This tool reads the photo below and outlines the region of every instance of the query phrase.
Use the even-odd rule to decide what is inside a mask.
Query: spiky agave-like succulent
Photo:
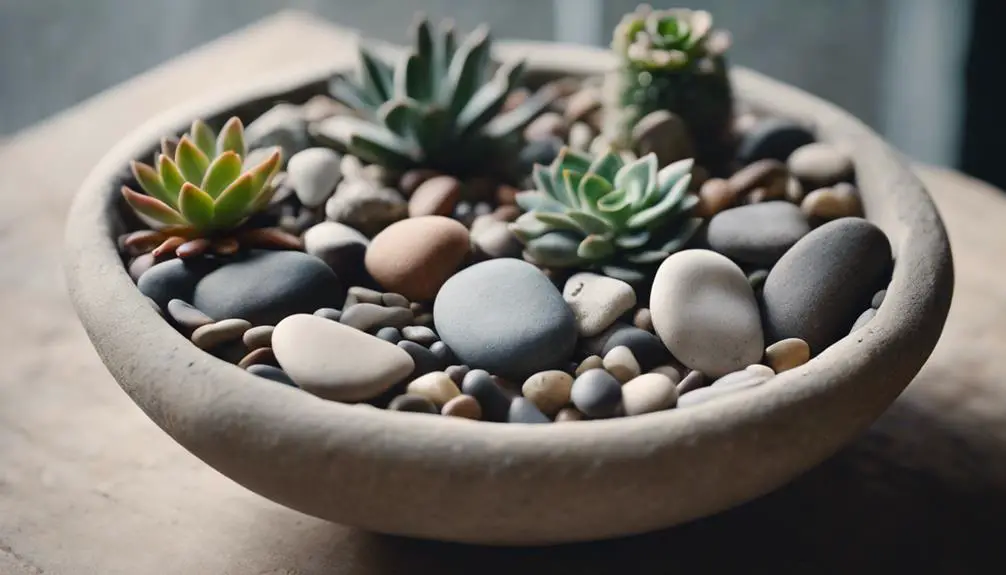
[[[655,110],[668,110],[681,117],[687,126],[696,145],[698,158],[703,164],[721,154],[730,130],[733,114],[733,99],[725,57],[730,41],[728,32],[714,29],[712,16],[707,11],[682,9],[655,10],[644,4],[631,13],[625,15],[615,29],[611,46],[622,64],[607,77],[608,113],[606,129],[612,141],[627,145],[632,128],[640,118]]]
[[[126,201],[140,219],[152,227],[154,231],[144,231],[131,234],[125,242],[132,248],[152,248],[155,256],[173,253],[181,257],[190,257],[214,248],[226,253],[237,249],[237,242],[243,239],[252,244],[291,247],[297,240],[275,229],[248,230],[239,234],[232,233],[254,214],[267,206],[274,192],[270,181],[280,167],[281,152],[277,149],[262,162],[245,170],[243,164],[247,152],[242,123],[237,117],[231,117],[225,124],[218,135],[200,119],[192,123],[191,130],[176,143],[166,139],[155,161],[156,168],[137,161],[131,163],[133,175],[145,195],[123,185],[121,191]]]
[[[525,244],[526,252],[534,262],[544,267],[597,269],[607,275],[635,284],[645,280],[666,257],[684,246],[700,225],[702,219],[690,217],[698,199],[688,191],[693,163],[692,159],[681,160],[658,170],[656,155],[652,153],[628,163],[618,154],[610,150],[594,159],[564,148],[549,167],[536,165],[532,174],[537,190],[518,193],[516,202],[525,212],[509,228]]]
[[[519,86],[525,67],[522,61],[506,62],[493,73],[490,32],[485,26],[476,29],[458,45],[452,28],[448,23],[434,36],[427,19],[419,19],[415,29],[415,46],[395,66],[391,66],[361,46],[357,79],[337,75],[330,84],[331,95],[354,110],[358,116],[337,116],[322,122],[317,129],[318,135],[334,141],[365,161],[395,168],[425,167],[460,176],[483,175],[512,179],[520,143],[521,130],[551,103],[551,90],[541,90],[513,109],[501,111],[508,96]]]

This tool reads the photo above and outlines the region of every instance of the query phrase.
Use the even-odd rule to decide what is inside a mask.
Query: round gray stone
[[[158,304],[162,310],[166,308],[169,301],[176,298],[187,302],[191,301],[196,286],[202,278],[218,267],[207,258],[180,259],[175,258],[154,265],[140,275],[137,286],[141,293],[148,297]],[[232,316],[222,315],[217,317],[225,318]]]
[[[488,421],[503,422],[507,421],[512,395],[499,385],[493,377],[487,371],[480,369],[474,369],[468,371],[463,377],[461,388],[464,394],[475,397],[482,409],[484,420]]]
[[[538,268],[526,262],[515,259],[498,259],[480,263],[465,269],[448,279],[436,296],[433,314],[438,334],[463,363],[516,381],[524,379],[534,373],[564,366],[572,356],[577,338],[577,327],[575,319],[558,290]]]
[[[571,392],[571,401],[578,409],[589,417],[598,418],[613,417],[621,407],[622,397],[621,383],[613,376],[603,369],[592,369],[583,373],[574,380]]]
[[[763,159],[774,159],[785,162],[794,151],[803,146],[814,142],[815,138],[806,128],[792,121],[775,118],[770,118],[760,122],[744,135],[738,147],[737,156],[742,163],[747,164]]]
[[[293,380],[281,369],[271,365],[263,364],[254,364],[245,368],[248,372],[257,376],[293,387],[297,387]]]
[[[773,201],[742,206],[726,210],[714,216],[709,222],[706,237],[709,247],[736,261],[748,264],[772,266],[791,247],[801,238],[810,232],[810,226],[800,207],[785,201]]]
[[[522,397],[516,397],[510,404],[508,411],[507,422],[512,423],[537,424],[544,424],[551,423],[551,420],[538,409],[533,402],[526,398]]]

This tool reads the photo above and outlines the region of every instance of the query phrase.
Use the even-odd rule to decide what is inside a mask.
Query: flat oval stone
[[[341,318],[341,311],[337,309],[331,308],[319,308],[313,312],[313,315],[324,318],[329,320],[338,322]]]
[[[417,187],[409,199],[408,205],[409,217],[428,216],[432,215],[447,216],[451,215],[461,195],[461,183],[453,177],[445,175],[439,175],[425,181]]]
[[[748,264],[771,266],[791,247],[803,236],[810,232],[810,226],[800,207],[784,201],[773,201],[731,208],[721,212],[709,221],[706,238],[710,247],[716,251],[736,261]]]
[[[858,190],[849,184],[841,183],[831,187],[821,188],[811,192],[804,197],[800,205],[801,209],[808,218],[814,221],[830,220],[845,217],[857,217],[862,215],[862,208]]]
[[[761,121],[751,128],[743,137],[738,147],[737,154],[738,159],[745,164],[768,158],[784,161],[797,149],[803,146],[814,142],[815,138],[806,128],[792,121],[775,118],[770,118]]]
[[[794,151],[788,158],[787,164],[791,173],[797,177],[806,190],[813,190],[843,182],[851,181],[854,177],[854,165],[850,156],[829,144],[823,143],[811,143],[803,146]]]
[[[677,389],[674,382],[666,376],[658,373],[649,373],[638,376],[627,382],[622,387],[622,403],[627,416],[643,414],[667,409],[675,405],[678,397]]]
[[[789,338],[774,343],[766,348],[765,353],[766,363],[777,373],[781,373],[807,363],[810,358],[810,349],[807,343],[798,338]]]
[[[384,306],[393,307],[410,308],[411,306],[409,300],[403,295],[392,292],[389,292],[381,294],[381,302]]]
[[[167,305],[167,312],[176,323],[181,326],[190,329],[195,329],[208,324],[213,323],[214,319],[184,301],[177,299],[171,299]]]
[[[519,382],[534,373],[562,367],[571,358],[577,339],[576,321],[561,295],[549,279],[535,266],[517,259],[498,259],[479,263],[463,270],[449,279],[437,295],[433,312],[437,333],[463,363]]]
[[[886,286],[893,266],[890,243],[884,233],[872,223],[860,218],[842,218],[822,225],[804,237],[785,254],[771,270],[763,287],[764,317],[768,339],[773,342],[788,338],[799,338],[809,343],[812,357],[847,334],[858,316],[868,308],[875,293]]]
[[[369,240],[361,233],[353,228],[338,222],[325,221],[317,224],[306,230],[303,235],[304,248],[307,253],[319,258],[335,271],[340,278],[358,278],[361,274],[365,253]]]
[[[286,169],[288,180],[293,187],[298,198],[303,205],[313,208],[322,205],[332,193],[341,176],[340,165],[340,156],[330,148],[312,147],[301,151],[295,154],[288,160]]]
[[[369,303],[358,303],[344,309],[341,314],[340,322],[360,330],[369,332],[386,327],[402,328],[412,323],[414,318],[411,310],[406,308],[392,307],[386,307]]]
[[[475,369],[470,371],[463,377],[462,390],[464,394],[475,397],[481,406],[485,420],[499,422],[507,422],[512,396],[498,384],[491,374],[482,369]]]
[[[256,325],[274,325],[287,316],[300,313],[310,313],[322,307],[340,308],[345,297],[345,289],[336,274],[320,259],[302,252],[254,250],[246,255],[236,258],[208,274],[196,284],[192,302],[194,306],[212,317],[245,319]]]
[[[603,368],[603,358],[597,355],[592,355],[587,357],[578,364],[573,375],[578,376],[591,369],[599,369]]]
[[[252,350],[240,359],[237,363],[238,367],[245,368],[252,365],[259,364],[269,364],[273,365],[277,363],[275,359],[275,355],[270,347],[261,347]]]
[[[405,351],[396,346],[348,326],[312,315],[297,314],[280,321],[276,326],[272,338],[273,350],[281,367],[300,387],[322,398],[338,401],[352,402],[363,401],[378,396],[406,378],[415,367],[412,357]]]
[[[632,287],[626,282],[606,276],[587,272],[573,274],[564,284],[563,297],[573,313],[576,320],[579,334],[584,337],[590,337],[599,334],[614,323],[617,318],[634,307],[636,303],[636,295]]]
[[[606,353],[602,361],[603,368],[617,378],[620,382],[625,383],[640,375],[641,371],[641,367],[629,348],[625,346],[616,346]]]
[[[378,338],[393,344],[396,344],[403,339],[401,332],[397,328],[391,327],[386,327],[379,330],[375,334]]]
[[[516,397],[510,404],[506,421],[510,423],[539,424],[551,423],[551,420],[538,409],[529,399],[522,397]]]
[[[433,371],[417,378],[408,384],[406,389],[407,393],[425,397],[439,407],[444,405],[452,399],[460,395],[460,391],[449,375],[442,371]]]
[[[243,333],[253,326],[247,320],[233,318],[219,321],[199,327],[191,334],[191,339],[194,344],[201,349],[208,350],[227,342],[238,340],[242,339]]]
[[[216,269],[217,265],[207,258],[194,258],[188,259],[175,258],[155,264],[139,276],[137,286],[141,293],[154,301],[163,309],[167,306],[170,300],[175,299],[191,302],[196,286],[202,278]],[[212,317],[218,317],[225,318],[230,316],[226,314],[215,316],[208,314]]]
[[[397,346],[406,352],[412,358],[415,367],[411,375],[413,377],[418,377],[434,371],[438,371],[444,369],[447,363],[425,347],[412,341],[402,340],[397,343]]]
[[[441,410],[442,415],[457,417],[473,420],[480,420],[482,417],[481,407],[478,402],[474,397],[462,394],[454,397],[444,404]]]
[[[666,166],[676,161],[693,157],[694,151],[690,135],[686,124],[681,118],[667,110],[656,110],[644,116],[633,126],[631,136],[636,153],[641,157],[649,153],[655,153],[659,167]]]
[[[413,301],[433,299],[444,283],[458,268],[469,251],[469,232],[460,222],[441,216],[425,216],[403,220],[391,225],[375,237],[368,248],[365,258],[366,268],[377,282],[387,289],[401,294]]]
[[[621,383],[613,376],[603,369],[593,369],[585,372],[575,379],[571,391],[571,401],[579,411],[592,418],[605,418],[615,416],[621,406],[622,400]]]
[[[260,364],[252,364],[244,368],[251,374],[293,387],[297,387],[293,380],[281,369],[272,365]]]
[[[554,422],[557,423],[577,421],[581,421],[585,419],[585,415],[574,407],[565,407],[558,412],[555,417]]]
[[[425,326],[407,326],[402,328],[401,332],[405,339],[427,346],[431,345],[438,340],[437,335],[429,328]]]
[[[349,288],[344,305],[347,308],[358,303],[368,303],[376,305],[383,305],[383,294],[378,291],[360,286],[354,286]]]
[[[252,327],[243,333],[242,340],[246,347],[252,350],[260,348],[271,347],[271,339],[275,326],[263,325]]]
[[[563,407],[569,403],[573,379],[569,374],[558,370],[550,370],[534,374],[525,381],[521,389],[523,396],[530,400],[546,415],[554,415]]]
[[[632,353],[643,371],[648,371],[654,367],[668,363],[672,357],[665,345],[655,334],[635,327],[626,325],[610,334],[606,339],[600,351],[601,356],[607,355],[614,348],[620,346],[627,347]]]
[[[411,394],[401,394],[392,399],[388,406],[389,410],[417,413],[438,414],[441,412],[434,403],[427,398],[422,396]]]
[[[674,357],[686,366],[714,377],[735,371],[760,360],[764,349],[764,341],[757,303],[753,291],[742,270],[726,257],[713,251],[692,249],[671,254],[658,268],[651,292],[650,308],[655,330]]]

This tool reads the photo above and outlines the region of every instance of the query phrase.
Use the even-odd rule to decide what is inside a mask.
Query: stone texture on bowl
[[[455,418],[361,408],[328,401],[245,372],[196,348],[155,313],[130,279],[115,247],[115,236],[126,229],[117,189],[128,176],[128,160],[150,155],[163,133],[181,132],[196,115],[216,122],[234,112],[248,121],[277,101],[302,102],[324,90],[329,70],[315,71],[242,88],[225,98],[197,103],[149,123],[109,153],[82,186],[69,217],[66,259],[68,282],[77,311],[96,349],[119,384],[152,419],[183,446],[233,480],[274,501],[309,514],[379,532],[455,541],[497,544],[542,544],[612,537],[662,528],[719,511],[773,490],[829,456],[870,424],[908,384],[934,348],[949,308],[953,284],[952,259],[944,230],[930,198],[899,156],[856,119],[820,100],[746,70],[734,71],[735,92],[755,111],[772,112],[813,128],[820,140],[836,145],[853,157],[866,213],[890,238],[897,263],[883,306],[868,326],[841,340],[807,363],[781,374],[757,388],[692,407],[611,420],[549,425],[474,423]],[[501,57],[527,56],[532,77],[543,79],[564,73],[598,73],[613,60],[606,52],[554,45],[521,43],[502,47]]]

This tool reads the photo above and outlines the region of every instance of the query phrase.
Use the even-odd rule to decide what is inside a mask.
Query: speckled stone
[[[481,406],[474,397],[467,395],[457,395],[444,404],[441,410],[442,415],[456,417],[473,420],[480,420],[482,416]]]
[[[632,309],[636,303],[636,295],[632,287],[626,282],[606,276],[587,272],[573,274],[565,283],[562,295],[575,317],[579,334],[583,337],[589,337],[599,334],[613,324],[618,317]]]
[[[511,423],[536,424],[542,424],[551,423],[551,420],[538,409],[533,402],[526,398],[522,397],[515,397],[509,406],[506,422]]]
[[[675,382],[666,376],[658,373],[648,373],[636,377],[625,383],[622,387],[622,399],[625,415],[629,416],[658,411],[670,408],[676,404],[678,396]]]
[[[523,396],[530,400],[545,414],[551,416],[555,414],[570,401],[570,394],[573,382],[573,377],[567,373],[557,370],[551,370],[534,374],[525,381],[521,389]]]
[[[482,409],[484,419],[488,421],[503,422],[507,421],[512,397],[505,389],[498,384],[491,374],[481,369],[472,369],[464,376],[461,388],[464,394],[476,397]]]
[[[433,299],[444,283],[458,268],[469,251],[469,234],[467,229],[457,221],[441,216],[424,216],[404,220],[391,225],[372,240],[365,257],[365,263],[368,271],[379,284],[388,290],[399,293],[413,301]]]
[[[621,407],[622,398],[621,383],[613,376],[603,369],[593,369],[585,372],[575,379],[571,391],[571,399],[576,408],[588,416],[594,418],[605,418],[614,416]]]

